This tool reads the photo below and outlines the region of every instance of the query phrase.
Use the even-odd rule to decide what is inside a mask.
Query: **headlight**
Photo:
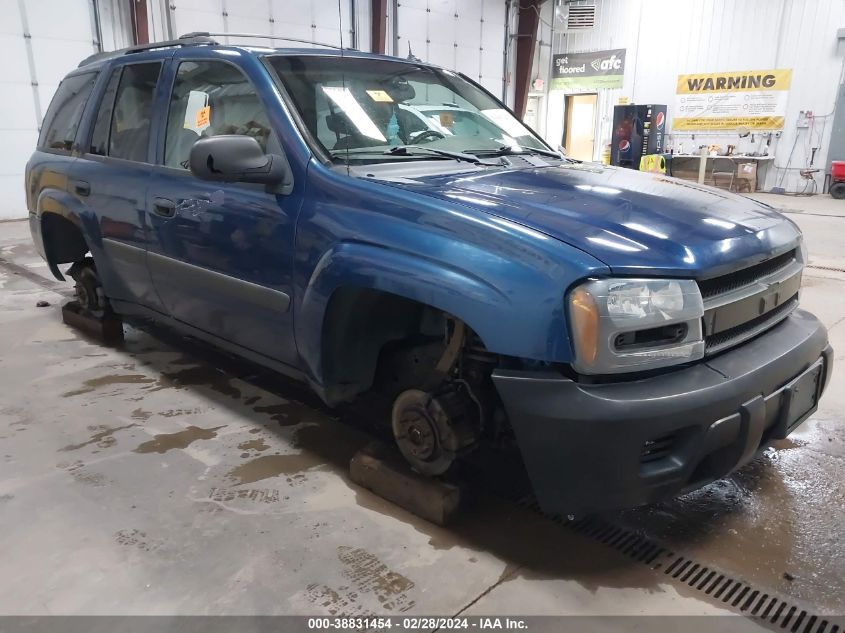
[[[598,279],[586,281],[569,292],[568,304],[575,356],[573,367],[581,373],[599,374],[652,369],[703,358],[704,346],[702,331],[703,303],[697,284],[692,280],[658,279]]]

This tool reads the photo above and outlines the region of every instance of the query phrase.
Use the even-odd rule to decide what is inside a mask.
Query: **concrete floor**
[[[483,497],[451,529],[435,528],[350,483],[345,464],[369,437],[336,419],[299,388],[240,363],[215,358],[171,336],[129,327],[124,349],[103,348],[62,324],[59,310],[70,285],[54,283],[30,244],[26,222],[0,222],[0,534],[0,614],[631,614],[734,614],[727,606],[596,541],[506,501]],[[790,438],[733,477],[678,500],[606,518],[818,614],[845,614],[845,488],[843,484],[845,374],[839,369],[817,413]],[[845,347],[845,204],[822,196],[811,199],[759,195],[775,206],[789,205],[790,217],[804,229],[811,253],[801,303],[827,323],[840,365]],[[735,629],[757,628],[747,619],[730,620]]]

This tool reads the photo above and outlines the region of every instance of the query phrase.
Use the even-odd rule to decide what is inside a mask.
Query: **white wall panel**
[[[221,3],[205,1],[201,10],[186,5],[191,0],[181,0],[177,3],[171,4],[175,35],[180,36],[190,32],[221,32],[225,30]]]
[[[666,103],[669,107],[669,124],[666,129],[671,129],[677,74],[775,68],[793,68],[793,75],[785,126],[780,138],[772,141],[776,168],[769,169],[765,186],[770,187],[781,182],[789,190],[800,189],[798,170],[809,162],[812,147],[822,147],[815,160],[814,167],[825,167],[831,112],[843,65],[843,56],[836,51],[836,31],[845,26],[845,3],[841,0],[687,0],[674,2],[650,0],[595,0],[597,7],[596,28],[583,32],[562,32],[563,22],[555,21],[554,53],[589,51],[616,48],[627,48],[625,79],[623,89],[601,91],[596,157],[600,154],[602,144],[609,141],[613,106],[623,94],[635,103]],[[688,134],[675,134],[673,141],[685,140],[685,145],[713,142],[723,145],[739,141],[735,135],[697,133],[694,142]],[[795,129],[799,110],[811,110],[817,115],[814,129]],[[556,119],[563,115],[558,108],[548,107],[548,117]],[[546,129],[559,130],[559,123],[546,118]],[[788,171],[787,162],[797,134],[798,140]],[[548,66],[542,74],[548,78]]]
[[[339,3],[332,0],[302,0],[295,2],[288,0],[173,0],[170,4],[171,19],[176,36],[195,31],[204,31],[224,33],[242,33],[274,35],[279,39],[263,39],[230,37],[222,39],[224,43],[261,46],[265,45],[299,47],[309,45],[295,42],[285,42],[285,37],[340,46],[342,29],[342,46],[351,47],[353,26],[350,0],[343,0]],[[358,25],[361,30],[369,27],[366,22]]]
[[[415,55],[426,61],[457,69],[480,81],[496,94],[501,94],[504,77],[503,66],[506,0],[401,0],[399,4],[399,33],[397,49],[400,56],[407,56],[409,41]],[[368,0],[357,0],[357,16],[352,15],[352,0],[299,0],[171,0],[170,13],[175,35],[193,31],[248,32],[340,45],[342,31],[344,46],[352,46],[353,30],[357,30],[357,47],[361,50],[370,50],[370,10]],[[227,43],[266,44],[261,40],[227,38]],[[299,46],[279,39],[270,43],[277,46]],[[387,47],[389,54],[393,49],[393,34],[389,33]],[[152,24],[151,31],[162,31],[161,25]]]
[[[399,0],[398,7],[397,52],[400,57],[406,57],[409,44],[414,55],[425,61],[463,72],[498,96],[502,94],[504,77],[504,41],[506,6],[505,0]]]
[[[4,149],[0,154],[0,219],[25,217],[24,178],[25,164],[34,150],[42,117],[60,80],[83,59],[97,50],[97,37],[94,32],[93,7],[91,0],[26,0],[21,3],[16,0],[0,0],[0,56],[3,60],[3,72],[0,76],[0,90],[4,96],[0,104],[0,145]]]

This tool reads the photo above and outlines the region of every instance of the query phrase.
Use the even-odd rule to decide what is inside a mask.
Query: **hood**
[[[584,251],[605,263],[615,274],[663,274],[679,276],[710,277],[753,264],[796,247],[800,241],[800,232],[793,223],[766,205],[716,188],[706,187],[662,175],[588,163],[574,163],[525,169],[490,169],[470,174],[427,175],[401,179],[390,184],[449,201],[456,202],[534,229]]]

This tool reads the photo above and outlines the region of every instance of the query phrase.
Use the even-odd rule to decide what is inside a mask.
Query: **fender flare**
[[[322,384],[322,333],[328,307],[333,294],[337,289],[350,287],[377,290],[415,301],[446,312],[464,321],[486,344],[496,336],[485,317],[495,310],[509,309],[511,302],[506,294],[490,283],[468,272],[419,255],[366,243],[343,242],[324,254],[315,268],[301,299],[295,325],[298,351],[310,375]]]
[[[51,253],[43,231],[43,223],[45,215],[55,215],[66,219],[77,227],[93,255],[92,245],[97,243],[96,237],[99,233],[96,220],[75,197],[63,190],[52,188],[46,188],[39,194],[36,205],[36,221],[38,236],[36,242],[40,242],[40,250],[52,273],[60,281],[65,281],[64,277],[60,271],[57,263]]]

